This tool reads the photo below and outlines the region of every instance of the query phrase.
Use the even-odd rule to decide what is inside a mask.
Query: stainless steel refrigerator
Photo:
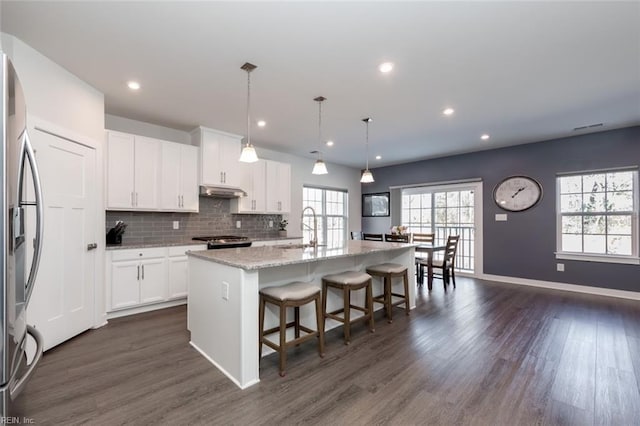
[[[33,149],[26,130],[26,107],[23,92],[13,67],[7,56],[0,51],[1,64],[0,73],[0,101],[1,150],[0,155],[0,185],[2,189],[0,215],[2,245],[0,247],[0,327],[2,334],[0,345],[0,390],[1,396],[0,417],[5,418],[15,415],[12,409],[13,403],[24,387],[42,356],[43,339],[35,329],[27,324],[26,311],[36,278],[42,248],[43,220],[42,191]],[[35,237],[32,242],[25,240],[27,209],[35,209]],[[29,338],[33,338],[36,344],[35,354],[27,361],[26,346]],[[33,256],[28,266],[26,250],[28,244],[33,244]],[[27,199],[27,193],[35,194],[32,199]]]

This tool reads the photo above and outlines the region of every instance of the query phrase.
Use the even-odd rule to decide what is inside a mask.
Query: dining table
[[[421,257],[423,260],[426,257],[418,256],[418,253],[427,253],[426,259],[427,273],[427,280],[428,290],[432,290],[433,280],[433,256],[435,252],[440,251],[444,251],[447,245],[433,244],[420,244],[415,246],[416,258]],[[424,284],[424,266],[419,264],[418,273],[418,280],[419,284]]]

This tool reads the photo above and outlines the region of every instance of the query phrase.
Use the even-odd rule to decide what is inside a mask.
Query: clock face
[[[513,176],[505,179],[497,185],[494,191],[494,200],[498,206],[505,210],[517,212],[526,210],[534,206],[542,197],[542,186],[535,180],[525,176]]]

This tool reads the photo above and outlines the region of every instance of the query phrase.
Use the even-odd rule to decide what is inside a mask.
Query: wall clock
[[[496,186],[493,193],[496,204],[501,208],[508,211],[517,212],[523,211],[532,207],[538,203],[542,197],[542,186],[535,179],[525,176],[512,176],[504,179]]]

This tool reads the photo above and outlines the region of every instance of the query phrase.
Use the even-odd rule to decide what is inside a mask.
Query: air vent
[[[603,125],[603,123],[596,123],[598,124],[594,124],[577,127],[572,130],[574,131],[579,131],[592,128],[602,127]]]

